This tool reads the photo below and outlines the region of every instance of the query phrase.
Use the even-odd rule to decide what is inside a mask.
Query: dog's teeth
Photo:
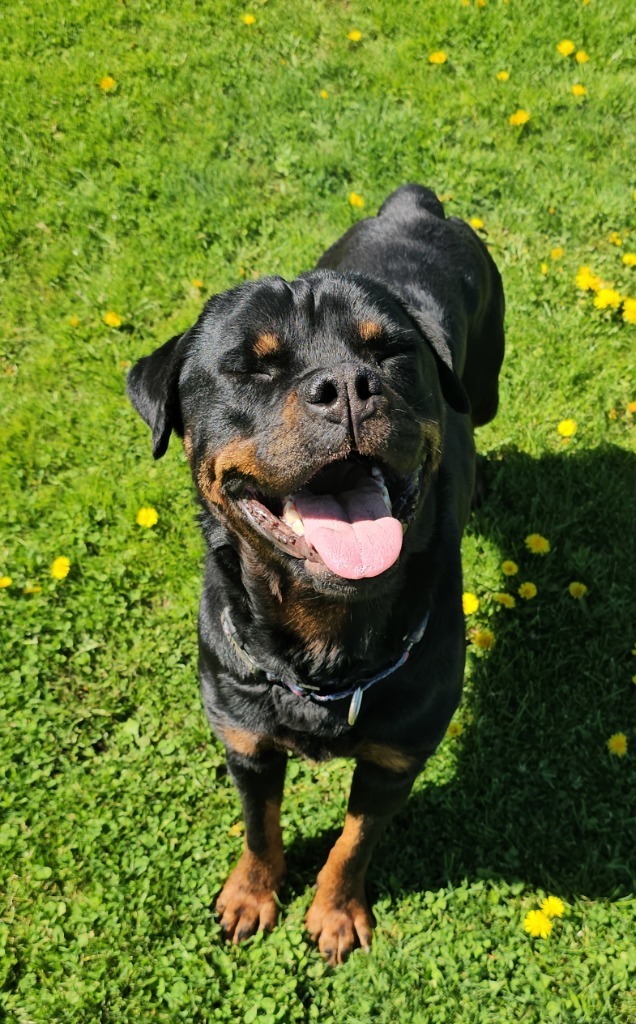
[[[304,525],[301,517],[297,510],[295,505],[292,500],[288,499],[285,503],[283,510],[282,519],[292,530],[298,536],[304,536]]]

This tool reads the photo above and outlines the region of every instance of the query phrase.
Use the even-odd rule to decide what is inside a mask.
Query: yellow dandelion
[[[483,650],[490,650],[494,646],[495,640],[494,634],[490,629],[484,628],[480,630],[474,630],[471,635],[471,642],[477,647]]]
[[[136,521],[138,525],[148,528],[153,527],[158,521],[158,512],[152,507],[143,507],[139,509],[136,517]]]
[[[441,65],[447,62],[447,54],[443,51],[433,51],[428,57],[429,63],[436,65]]]
[[[473,229],[478,230],[484,228],[484,223],[482,219],[476,216],[469,218],[468,222]]]
[[[199,289],[203,288],[204,284],[203,280],[198,278],[196,278],[191,281],[193,287]]]
[[[577,431],[577,422],[573,419],[564,419],[557,424],[557,431],[562,437],[567,438],[574,436]]]
[[[550,255],[553,260],[558,260],[562,258],[564,254],[564,250],[562,246],[557,246],[550,251]]]
[[[506,82],[509,80],[510,74],[507,70],[501,70],[496,75],[497,80],[502,82]]]
[[[620,307],[622,299],[619,292],[612,288],[601,288],[594,297],[594,306],[600,310],[609,308],[616,309]]]
[[[487,0],[476,0],[477,6],[481,8],[483,8],[487,6]]]
[[[623,254],[622,258],[622,262],[628,267],[632,267],[636,266],[636,253],[629,252]]]
[[[543,555],[547,554],[550,550],[550,543],[548,539],[537,533],[534,533],[527,536],[524,542],[526,547],[531,553]]]
[[[587,586],[580,582],[574,581],[569,584],[568,589],[571,596],[575,599],[579,600],[583,598],[586,594],[588,590]]]
[[[116,87],[117,83],[115,79],[110,75],[106,75],[101,79],[99,83],[99,87],[102,91],[107,92],[113,91]]]
[[[509,117],[509,123],[513,126],[523,126],[529,121],[531,116],[529,112],[520,108]]]
[[[576,51],[576,47],[573,41],[569,39],[564,39],[556,45],[557,50],[561,56],[566,57],[570,56]]]
[[[548,271],[548,266],[546,263],[542,263],[540,267],[541,271],[541,272],[544,276],[547,275]]]
[[[327,90],[326,89],[322,89],[319,94],[321,99],[325,99],[325,100],[329,98],[329,94]]]
[[[537,588],[535,584],[531,582],[523,582],[518,589],[518,593],[521,598],[525,600],[530,600],[537,596]]]
[[[361,41],[363,35],[361,31],[357,29],[353,29],[347,34],[347,39],[352,42],[357,43]]]
[[[586,51],[582,50],[578,50],[575,55],[575,59],[577,63],[582,64],[589,62],[589,56]]]
[[[70,570],[70,561],[68,557],[62,556],[58,556],[53,562],[50,567],[51,574],[55,579],[60,580],[64,579],[68,574]]]
[[[69,318],[68,322],[71,327],[75,328],[79,326],[80,322],[78,315],[74,315],[70,317]]]
[[[13,581],[11,577],[7,575],[2,575],[4,576],[0,576],[0,589],[4,589],[10,587]]]
[[[534,938],[547,938],[550,934],[553,928],[553,924],[549,917],[541,910],[532,910],[525,916],[524,923],[524,930]]]
[[[585,86],[581,84],[574,84],[571,89],[572,93],[575,97],[582,97],[587,95],[587,90]]]
[[[475,613],[479,608],[480,603],[479,600],[475,594],[470,592],[465,592],[462,596],[462,601],[463,611],[465,615],[469,615]]]
[[[355,208],[363,208],[365,204],[364,197],[353,191],[349,193],[348,200],[351,206]]]
[[[254,14],[250,13],[244,13],[241,19],[245,26],[251,26],[255,24],[256,20]]]
[[[504,592],[500,592],[493,595],[495,601],[499,604],[508,609],[513,609],[516,605],[516,601],[513,595]]]
[[[608,412],[607,414],[609,419],[613,421],[615,421],[616,420],[618,416],[617,411],[615,408],[611,408]]]
[[[121,317],[114,311],[108,311],[104,316],[103,320],[106,325],[113,328],[119,328],[123,321]]]
[[[631,401],[633,402],[628,403],[626,407],[628,413],[632,414],[636,413],[636,401]],[[636,654],[636,648],[633,653]],[[628,300],[631,301],[636,301],[636,300]]]
[[[623,733],[615,733],[607,740],[607,746],[610,753],[618,757],[626,756],[628,743],[626,735]]]
[[[636,299],[632,298],[625,298],[623,301],[623,311],[622,318],[625,323],[636,324]]]
[[[559,897],[553,896],[549,896],[544,898],[540,905],[540,909],[548,918],[561,917],[565,911],[565,904]]]
[[[451,722],[448,728],[447,733],[448,737],[454,738],[460,735],[463,731],[462,725],[458,722]]]
[[[623,242],[622,236],[616,231],[612,231],[608,237],[609,242],[617,246],[622,246]]]
[[[510,560],[504,560],[501,565],[501,569],[504,575],[511,576],[517,574],[519,570],[518,565],[514,561]]]
[[[579,269],[575,278],[575,283],[580,290],[598,291],[602,286],[602,281],[600,277],[592,272],[588,266],[582,266]]]

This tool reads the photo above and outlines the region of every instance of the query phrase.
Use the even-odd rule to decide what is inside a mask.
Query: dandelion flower
[[[570,418],[571,419],[565,419],[559,422],[557,426],[557,431],[562,437],[567,438],[574,436],[577,430],[577,424],[575,420]]]
[[[355,208],[363,208],[365,204],[363,197],[355,192],[351,191],[349,195],[348,199],[351,206]]]
[[[525,543],[526,547],[531,553],[543,555],[547,554],[550,550],[550,543],[548,539],[537,533],[529,534],[525,539]]]
[[[582,64],[589,62],[589,57],[586,51],[582,50],[578,50],[575,55],[575,59],[577,63]]]
[[[623,733],[615,733],[607,740],[607,746],[610,753],[618,757],[622,757],[626,755],[627,751],[627,736]]]
[[[553,928],[553,924],[549,917],[541,910],[530,910],[524,920],[524,930],[533,937],[538,938],[547,938],[550,934]]]
[[[513,595],[509,594],[505,592],[500,592],[495,594],[494,595],[494,600],[499,604],[508,609],[513,609],[516,605],[516,601]]]
[[[572,87],[572,94],[576,97],[581,97],[587,95],[587,90],[585,86],[581,84],[574,84]]]
[[[558,260],[562,258],[564,254],[564,250],[562,246],[557,246],[551,250],[550,255],[553,260]]]
[[[541,911],[549,918],[559,917],[563,916],[565,909],[565,905],[561,899],[555,896],[547,896],[540,904]]]
[[[509,80],[510,75],[507,70],[502,70],[497,73],[496,77],[498,81],[505,82]]]
[[[448,728],[447,733],[448,737],[454,738],[462,734],[463,729],[462,725],[458,722],[451,722]]]
[[[247,26],[251,26],[255,24],[256,20],[254,14],[250,13],[243,14],[241,19],[243,23]]]
[[[70,561],[68,557],[60,556],[53,561],[50,568],[51,575],[58,580],[64,579],[68,574],[70,570]]]
[[[636,401],[628,403],[627,407],[627,412],[632,414],[636,412]],[[636,656],[636,647],[633,652]],[[627,300],[630,301],[636,301],[636,300]]]
[[[431,64],[437,65],[441,65],[447,62],[447,56],[445,52],[440,50],[441,51],[435,51],[430,54],[428,59]]]
[[[514,561],[510,560],[504,560],[501,565],[501,569],[504,575],[511,576],[517,574],[519,570],[518,565]]]
[[[468,222],[473,229],[478,230],[484,228],[484,223],[482,219],[478,217],[471,217]]]
[[[327,99],[329,98],[329,94],[327,90],[326,89],[322,89],[319,94],[321,99]]]
[[[13,581],[11,577],[7,575],[2,575],[4,576],[0,576],[0,589],[4,589],[10,587]]]
[[[153,527],[158,521],[158,512],[152,507],[143,507],[139,509],[136,517],[136,521],[138,525],[148,528]]]
[[[476,595],[470,592],[465,592],[462,596],[462,603],[464,614],[469,615],[474,613],[478,610],[480,602]]]
[[[357,29],[353,29],[348,33],[347,38],[350,41],[356,43],[361,41],[362,37],[362,32]]]
[[[619,292],[612,288],[601,288],[595,296],[594,301],[595,308],[602,309],[610,308],[615,309],[620,307],[622,299]]]
[[[571,55],[576,51],[576,47],[573,41],[568,39],[564,39],[556,46],[557,50],[561,56],[566,57]]]
[[[588,590],[587,586],[580,582],[574,581],[569,584],[568,590],[571,596],[575,599],[579,600],[584,597]]]
[[[623,312],[622,317],[623,321],[627,323],[636,324],[636,299],[632,298],[625,298],[623,301]]]
[[[622,255],[622,261],[626,266],[631,267],[636,266],[636,253],[629,252]]]
[[[531,582],[523,582],[518,589],[518,593],[521,598],[525,600],[531,600],[537,595],[537,588],[535,584]]]
[[[203,288],[204,284],[203,280],[198,278],[196,278],[192,280],[192,284],[195,288],[199,289]]]
[[[70,326],[74,328],[78,327],[80,322],[78,315],[74,315],[70,317],[68,321]]]
[[[529,112],[520,108],[509,117],[509,123],[513,126],[522,126],[528,122],[531,116]]]
[[[609,242],[617,246],[622,246],[623,242],[622,236],[616,231],[612,231],[608,237]]]
[[[494,646],[495,640],[494,633],[490,630],[486,628],[479,630],[475,630],[472,634],[471,639],[473,644],[477,647],[483,650],[490,650]]]
[[[121,317],[114,311],[108,311],[104,316],[104,323],[108,326],[114,328],[119,328],[123,321]]]
[[[100,89],[105,92],[110,92],[115,89],[117,84],[115,79],[111,75],[106,75],[100,80],[99,85]]]
[[[585,291],[589,290],[597,292],[602,286],[602,281],[600,277],[592,272],[588,266],[582,266],[577,273],[575,281],[578,288]]]

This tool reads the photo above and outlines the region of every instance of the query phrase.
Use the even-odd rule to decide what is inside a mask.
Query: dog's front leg
[[[344,962],[352,950],[359,945],[368,950],[371,944],[374,920],[365,895],[365,878],[371,856],[386,824],[407,799],[417,772],[395,772],[367,761],[359,761],[355,769],[347,813],[343,830],[318,877],[316,895],[306,917],[307,929],[330,966]]]
[[[244,850],[238,863],[230,875],[217,901],[216,910],[221,916],[221,926],[225,937],[237,943],[247,938],[259,930],[269,931],[274,928],[278,915],[277,894],[285,876],[285,862],[280,823],[280,811],[287,756],[274,750],[256,751],[250,754],[240,753],[228,746],[227,751],[228,768],[241,797],[245,826]]]

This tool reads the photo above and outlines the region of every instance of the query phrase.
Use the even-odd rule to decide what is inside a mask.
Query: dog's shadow
[[[433,760],[424,772],[406,808],[394,819],[374,858],[371,873],[371,897],[437,888],[482,878],[521,882],[560,894],[615,898],[631,891],[634,881],[633,827],[636,807],[630,757],[613,756],[606,745],[610,735],[624,731],[634,743],[634,630],[630,611],[634,605],[636,457],[612,445],[588,452],[569,450],[538,458],[510,450],[490,459],[486,469],[488,497],[470,523],[466,545],[477,565],[482,547],[518,563],[521,571],[513,578],[498,577],[477,588],[483,603],[476,618],[495,632],[495,646],[486,654],[470,655],[460,737],[444,741],[457,744],[455,768],[449,780],[443,782]],[[336,833],[293,841],[289,853],[291,890],[321,864]],[[551,550],[544,556],[528,553],[523,539],[535,531],[550,539]],[[490,602],[485,594],[504,589],[516,596],[516,608],[509,610]],[[537,596],[523,601],[515,591],[524,580],[536,583]],[[586,583],[589,592],[579,601],[568,593],[571,581]]]

